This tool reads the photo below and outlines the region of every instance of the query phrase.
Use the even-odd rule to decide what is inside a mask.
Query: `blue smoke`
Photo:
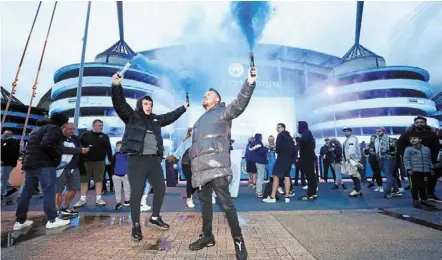
[[[269,3],[264,1],[248,2],[250,1],[243,1],[239,2],[231,2],[231,12],[236,21],[247,40],[249,47],[252,52],[256,43],[262,36],[263,31],[270,17],[271,8]]]

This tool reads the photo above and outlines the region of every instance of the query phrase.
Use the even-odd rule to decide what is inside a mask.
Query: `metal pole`
[[[332,97],[333,103],[333,109],[334,125],[335,136],[336,138],[338,137],[336,125],[336,106],[335,102],[334,93]]]
[[[82,87],[84,68],[84,64],[86,48],[88,31],[90,14],[91,2],[89,0],[88,4],[86,20],[84,35],[83,39],[83,43],[81,60],[79,72],[79,78],[77,92],[76,100],[76,104],[74,114],[74,120],[75,134],[78,135],[78,128],[80,112],[80,107],[82,91]]]

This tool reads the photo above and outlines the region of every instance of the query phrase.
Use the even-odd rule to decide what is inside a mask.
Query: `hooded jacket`
[[[246,80],[237,96],[227,107],[224,103],[220,103],[208,110],[198,119],[193,127],[193,138],[191,147],[189,153],[191,161],[192,177],[192,185],[194,188],[201,187],[208,183],[214,179],[222,177],[232,176],[230,157],[230,145],[232,120],[241,115],[248,105],[256,85],[250,85]]]
[[[157,143],[157,152],[159,157],[162,158],[164,152],[163,139],[161,133],[161,128],[175,122],[186,110],[185,106],[181,106],[175,110],[166,114],[158,115],[152,113],[149,115],[145,114],[142,108],[142,99],[150,99],[150,96],[145,96],[137,100],[136,106],[135,110],[127,103],[123,93],[123,89],[121,85],[112,85],[112,100],[115,111],[126,126],[122,141],[121,152],[126,153],[142,154],[143,150],[144,140],[147,130],[151,131],[155,134]]]
[[[248,148],[249,152],[249,160],[252,162],[260,164],[266,164],[268,163],[267,156],[268,148],[265,147],[262,142],[262,135],[258,133],[259,134],[256,134],[253,142],[252,142]]]
[[[61,126],[65,124],[68,120],[68,118],[63,119],[49,119],[39,122],[39,126],[30,133],[22,165],[22,170],[33,170],[48,167],[52,167],[56,168],[60,163],[64,145],[64,137],[61,130]]]
[[[2,138],[1,144],[2,148],[1,149],[1,156],[2,166],[9,166],[16,167],[17,165],[17,161],[19,157],[20,152],[20,148],[19,141],[15,139],[12,137]]]
[[[308,127],[308,123],[304,121],[299,121],[298,124],[298,133],[302,135],[301,137],[297,137],[296,139],[299,144],[300,144],[300,149],[299,154],[301,162],[302,161],[308,158],[312,160],[314,160],[315,156],[315,151],[316,143],[311,131],[310,131]]]

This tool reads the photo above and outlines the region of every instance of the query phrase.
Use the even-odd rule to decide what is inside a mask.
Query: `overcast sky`
[[[361,39],[361,44],[386,59],[387,65],[408,65],[422,67],[430,72],[432,84],[442,86],[442,3],[434,4],[432,9],[429,2],[420,7],[421,2],[385,2],[365,2]],[[226,35],[219,29],[229,11],[229,2],[124,2],[125,40],[136,51],[146,50],[186,42],[189,35],[203,39],[213,39],[226,40]],[[275,10],[265,29],[261,43],[281,44],[314,50],[342,57],[352,45],[354,41],[356,2],[278,2],[273,4]],[[49,38],[38,87],[35,106],[41,96],[53,85],[53,75],[56,70],[66,65],[80,62],[87,2],[59,2]],[[11,2],[0,2],[1,22],[1,84],[9,91],[39,2]],[[97,54],[114,44],[118,39],[116,2],[93,2],[92,5],[86,57],[86,61],[91,62]],[[21,73],[16,96],[25,103],[29,102],[39,60],[53,6],[53,2],[43,2]],[[197,36],[188,32],[189,28],[197,29]],[[200,24],[189,26],[189,21]]]

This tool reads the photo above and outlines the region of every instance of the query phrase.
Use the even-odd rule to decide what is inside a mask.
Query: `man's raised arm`
[[[227,120],[232,120],[236,118],[242,114],[248,105],[256,85],[256,75],[257,71],[255,67],[249,69],[248,73],[248,77],[242,86],[240,91],[237,96],[227,107],[225,111],[222,116],[222,119]],[[252,78],[251,74],[255,75]]]
[[[121,78],[117,73],[113,75],[112,82],[112,86],[111,90],[113,107],[120,118],[124,123],[127,123],[133,115],[134,111],[130,105],[126,101],[121,83],[122,78]]]

